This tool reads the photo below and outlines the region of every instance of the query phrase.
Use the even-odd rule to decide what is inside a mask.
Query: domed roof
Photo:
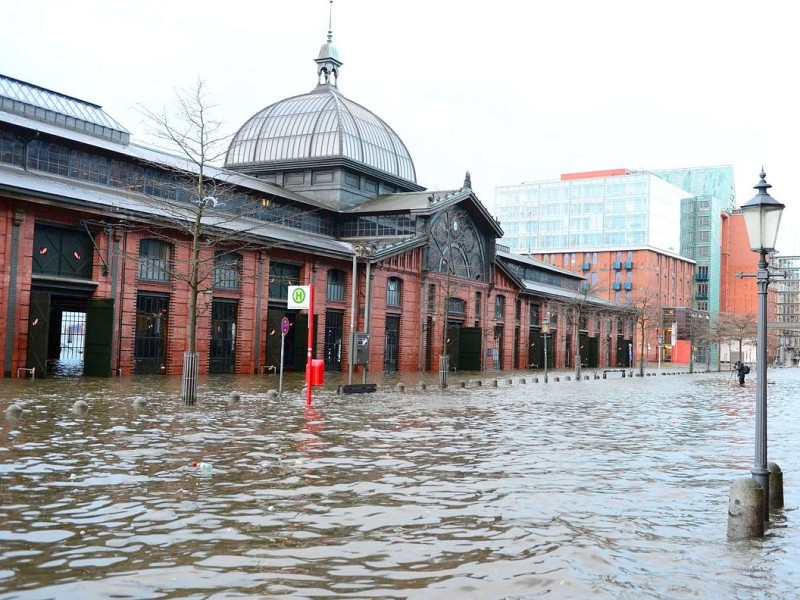
[[[362,106],[344,97],[333,83],[327,81],[331,73],[338,74],[338,64],[333,63],[334,69],[327,71],[321,67],[320,72],[327,79],[309,93],[288,98],[271,105],[257,113],[242,126],[233,138],[226,156],[226,166],[251,166],[274,162],[316,160],[328,158],[347,158],[416,184],[415,170],[410,154],[400,138],[382,119]],[[327,49],[325,44],[316,62],[337,60],[335,50]]]
[[[299,165],[310,161],[317,162],[327,159],[348,159],[396,177],[416,184],[415,168],[409,153],[399,136],[379,117],[362,106],[346,98],[339,92],[337,84],[341,62],[338,51],[332,40],[332,33],[330,23],[326,43],[322,45],[315,61],[317,65],[318,85],[310,93],[288,98],[271,105],[251,117],[236,133],[228,149],[225,163],[226,167],[269,167],[272,163],[282,168],[293,162]]]

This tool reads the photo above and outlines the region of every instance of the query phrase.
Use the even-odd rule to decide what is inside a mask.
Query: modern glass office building
[[[503,242],[516,252],[533,254],[587,252],[614,250],[618,251],[646,247],[679,254],[696,262],[694,290],[691,309],[713,316],[718,314],[720,305],[720,281],[721,213],[734,211],[736,203],[732,166],[705,167],[644,171],[621,169],[562,175],[560,179],[533,182],[495,188],[495,210],[505,232]]]
[[[497,187],[495,194],[495,209],[505,231],[503,241],[515,252],[526,253],[549,252],[564,252],[647,246],[677,252],[680,246],[680,216],[681,200],[686,196],[686,192],[651,173],[618,170],[594,173],[565,175],[559,180],[540,181],[511,186]]]

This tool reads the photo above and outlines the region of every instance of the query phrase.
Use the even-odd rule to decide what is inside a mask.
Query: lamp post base
[[[763,519],[764,523],[769,522],[769,512],[770,502],[769,487],[770,471],[766,468],[758,468],[754,467],[751,471],[752,479],[756,481],[761,487],[763,491],[764,500],[763,509]]]

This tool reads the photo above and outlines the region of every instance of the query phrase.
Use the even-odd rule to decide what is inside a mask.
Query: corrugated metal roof
[[[181,215],[194,219],[194,213],[183,205],[160,200],[154,201],[143,195],[117,190],[113,194],[98,186],[36,172],[24,171],[18,168],[0,165],[0,188],[28,196],[33,195],[82,206],[87,209],[126,215],[137,215],[141,217],[163,217],[174,218]],[[216,226],[262,238],[269,244],[285,244],[293,248],[346,257],[352,256],[354,252],[352,244],[324,236],[261,221],[256,219],[238,217],[232,220],[229,215],[217,217],[210,211],[206,222],[209,226]]]
[[[129,143],[130,137],[129,132],[98,105],[62,94],[0,74],[0,110],[16,113],[38,121],[49,122],[94,136],[125,144]]]

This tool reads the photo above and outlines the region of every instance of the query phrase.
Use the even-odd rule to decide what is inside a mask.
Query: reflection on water
[[[797,477],[800,447],[795,430],[800,370],[770,372],[770,457],[784,468],[787,510],[774,515],[775,525],[764,540],[730,543],[726,539],[728,488],[736,478],[749,475],[753,444],[753,380],[744,388],[730,385],[728,374],[585,381],[475,388],[395,393],[389,379],[378,394],[338,396],[327,386],[307,409],[297,376],[287,378],[283,399],[267,399],[275,378],[204,378],[196,407],[180,404],[178,378],[0,380],[0,407],[24,403],[22,416],[0,416],[0,598],[326,597],[450,598],[598,598],[755,597],[792,598],[798,576]],[[89,414],[75,415],[70,409],[77,398],[90,403]]]

